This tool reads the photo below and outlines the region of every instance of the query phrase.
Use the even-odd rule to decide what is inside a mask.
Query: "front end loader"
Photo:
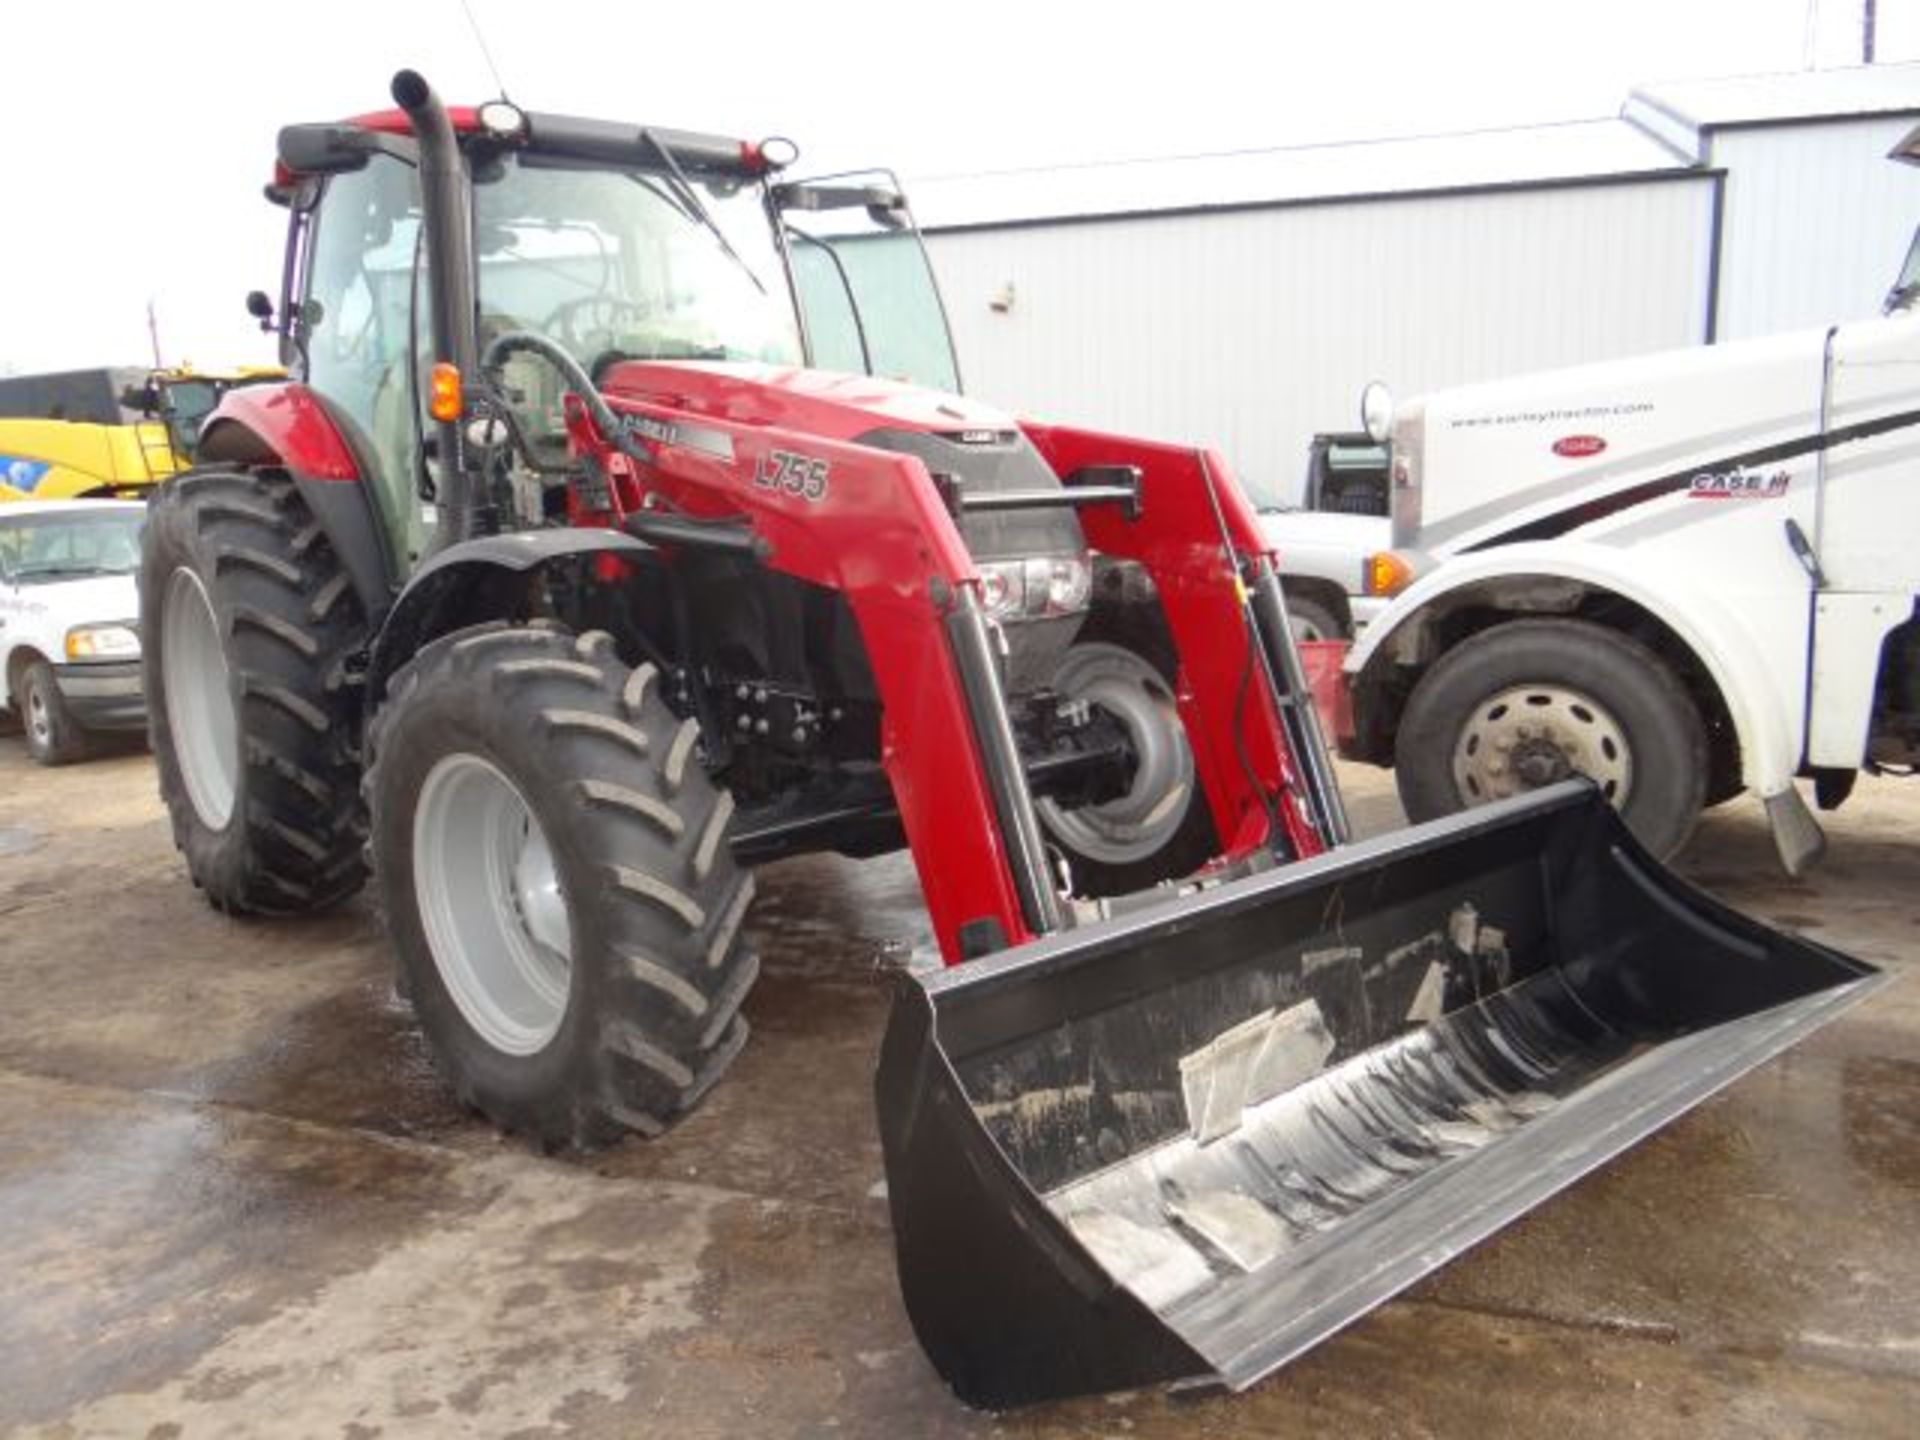
[[[697,1104],[747,1042],[753,866],[802,851],[912,852],[946,969],[904,977],[875,1082],[903,1289],[926,1351],[964,1399],[989,1407],[1158,1380],[1248,1384],[1802,1035],[1877,983],[1871,968],[1741,919],[1680,884],[1638,849],[1594,790],[1574,787],[1353,845],[1258,522],[1217,453],[1013,419],[962,396],[933,282],[899,187],[886,175],[787,180],[788,146],[483,106],[449,111],[415,72],[399,74],[392,111],[282,130],[272,196],[290,219],[282,295],[248,302],[280,331],[291,380],[229,392],[200,433],[195,468],[161,487],[144,540],[144,659],[161,787],[194,883],[234,915],[312,912],[377,882],[407,994],[451,1087],[499,1125],[553,1148],[660,1134]]]

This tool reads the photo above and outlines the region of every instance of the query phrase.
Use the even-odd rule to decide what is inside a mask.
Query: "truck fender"
[[[1358,698],[1365,680],[1384,673],[1414,623],[1471,586],[1524,579],[1570,582],[1632,602],[1659,619],[1693,653],[1719,692],[1740,741],[1743,783],[1764,801],[1790,790],[1800,759],[1798,699],[1804,686],[1793,686],[1793,705],[1777,683],[1778,665],[1771,665],[1747,630],[1732,621],[1724,605],[1706,588],[1676,585],[1622,549],[1558,540],[1451,556],[1391,601],[1372,622],[1350,652],[1344,668]]]
[[[441,634],[483,621],[512,618],[524,591],[523,579],[531,572],[557,560],[600,554],[637,558],[653,553],[652,545],[613,529],[570,527],[475,537],[436,552],[418,569],[392,605],[371,647],[366,693],[370,705],[382,697],[387,679],[423,646]]]
[[[194,456],[197,465],[275,466],[286,471],[341,562],[366,614],[377,622],[393,599],[394,581],[389,553],[365,478],[373,473],[370,445],[346,418],[308,387],[297,382],[243,386],[229,391],[202,427]]]

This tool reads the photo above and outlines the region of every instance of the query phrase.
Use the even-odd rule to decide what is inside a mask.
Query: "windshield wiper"
[[[751,266],[739,255],[702,201],[669,148],[648,129],[641,130],[641,139],[659,155],[676,184],[676,193],[688,213],[710,232],[724,252],[746,275],[763,296],[767,294],[766,287]]]

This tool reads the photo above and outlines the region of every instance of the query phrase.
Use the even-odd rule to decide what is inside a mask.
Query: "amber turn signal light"
[[[431,369],[428,411],[437,422],[450,423],[459,420],[463,409],[463,393],[460,373],[454,365],[442,362],[434,365]]]

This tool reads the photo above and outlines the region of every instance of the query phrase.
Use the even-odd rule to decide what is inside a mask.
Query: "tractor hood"
[[[1005,413],[955,395],[870,376],[765,364],[631,361],[609,367],[601,385],[609,401],[631,398],[743,424],[778,427],[852,444],[874,429],[903,429],[935,434],[983,430],[1007,432],[1018,427]]]
[[[955,475],[970,494],[1059,489],[1060,482],[1012,417],[993,408],[953,394],[869,376],[764,364],[634,361],[611,366],[602,383],[603,393],[616,408],[624,398],[733,423],[766,427],[915,456],[934,474]],[[967,515],[959,524],[971,554],[980,559],[1081,553],[1088,547],[1071,508],[1062,508]]]

